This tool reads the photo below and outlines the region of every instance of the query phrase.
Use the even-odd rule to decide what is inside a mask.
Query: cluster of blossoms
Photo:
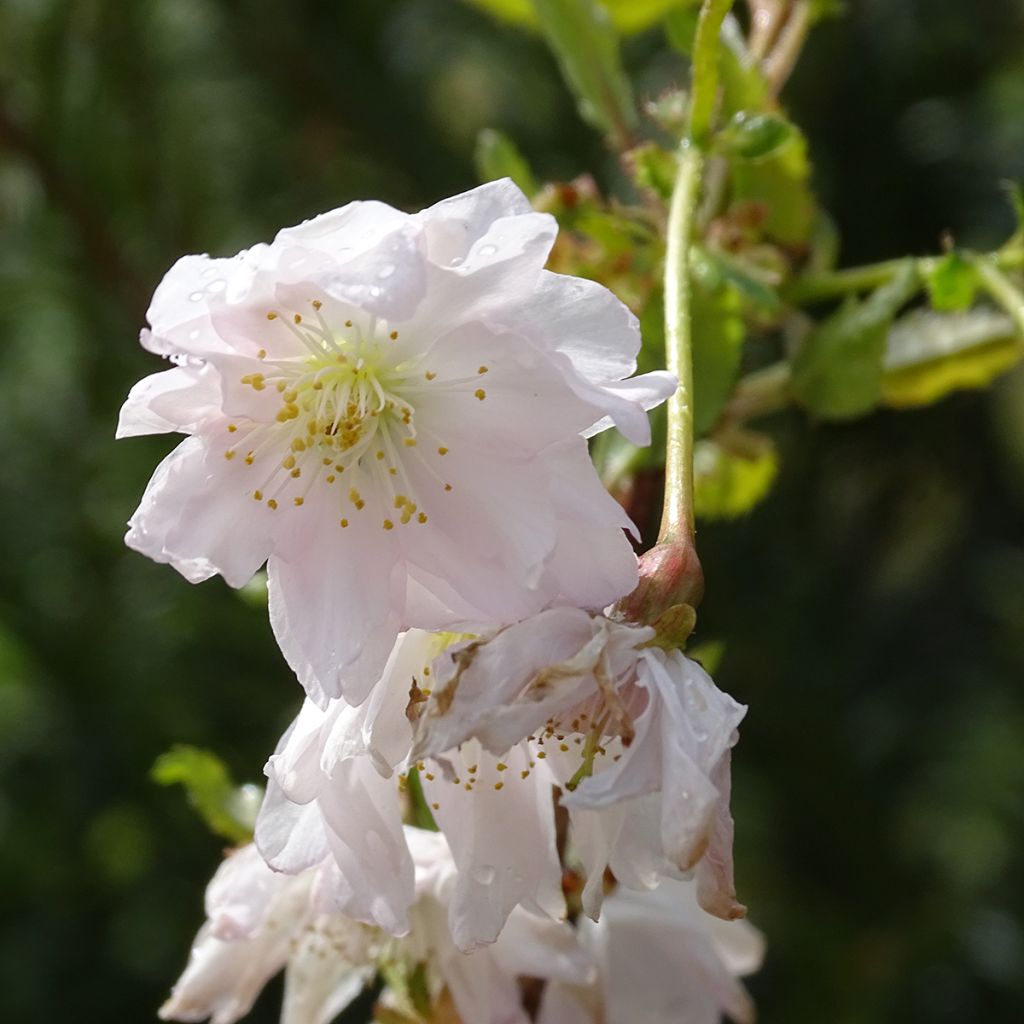
[[[119,435],[177,431],[189,436],[160,464],[129,526],[128,544],[197,582],[216,574],[240,587],[266,562],[271,621],[283,654],[305,688],[307,700],[267,764],[268,786],[252,845],[230,855],[207,890],[207,922],[163,1016],[228,1024],[246,1013],[266,979],[287,964],[284,1024],[327,1024],[379,971],[387,982],[378,1020],[525,1022],[519,977],[546,981],[534,1016],[544,1022],[751,1019],[751,1006],[736,977],[757,968],[761,943],[736,899],[733,883],[729,759],[745,709],[717,688],[699,664],[664,646],[651,626],[622,621],[606,610],[638,584],[637,560],[624,530],[637,531],[594,473],[585,438],[613,424],[636,445],[650,442],[646,411],[670,395],[676,380],[664,372],[633,377],[640,338],[636,318],[602,285],[544,271],[556,225],[503,180],[408,216],[378,202],[356,203],[309,221],[231,259],[183,258],[155,294],[141,342],[176,365],[135,385],[121,413]],[[405,824],[414,803],[440,830],[426,833]],[[564,863],[581,882],[567,907]]]

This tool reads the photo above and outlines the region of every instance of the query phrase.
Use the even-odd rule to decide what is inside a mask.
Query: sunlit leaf
[[[624,34],[632,34],[652,27],[674,8],[699,5],[699,0],[602,0],[602,6],[606,8],[617,31]],[[524,26],[536,27],[538,22],[529,0],[468,0],[473,4],[505,20]]]
[[[213,832],[235,844],[250,840],[259,802],[259,790],[253,786],[235,786],[223,762],[211,752],[186,745],[176,745],[157,759],[151,772],[152,779],[162,785],[182,784],[185,788],[190,802]]]
[[[792,360],[792,391],[799,401],[814,414],[828,419],[844,419],[863,414],[875,406],[882,396],[883,363],[890,327],[897,312],[918,289],[919,280],[913,261],[908,260],[890,283],[878,289],[864,301],[852,298],[810,332]]]
[[[769,156],[756,162],[738,161],[733,164],[733,199],[738,202],[753,202],[765,207],[764,233],[768,236],[787,245],[806,244],[809,240],[816,221],[816,204],[810,185],[811,168],[806,139],[794,128],[790,138]]]
[[[974,264],[956,251],[952,251],[942,258],[926,276],[925,282],[933,309],[944,312],[956,312],[968,309],[973,303],[978,287],[978,275]]]
[[[748,445],[742,453],[725,449],[721,444],[708,440],[697,442],[694,454],[694,497],[696,516],[706,519],[734,519],[748,513],[769,493],[777,473],[778,461],[774,447],[768,438],[758,435],[755,444]]]
[[[890,406],[905,407],[931,404],[954,390],[985,387],[1001,374],[1019,362],[1024,354],[1024,348],[1010,317],[992,310],[980,308],[963,313],[945,314],[928,311],[914,311],[896,322],[889,334],[884,364],[885,370],[882,386],[883,401]]]
[[[564,77],[578,100],[581,116],[596,128],[621,142],[625,141],[636,122],[636,114],[629,80],[622,66],[617,35],[606,10],[595,0],[532,0],[534,11],[539,21],[541,30],[558,61]]]
[[[698,436],[707,432],[714,424],[731,392],[739,370],[745,327],[741,314],[742,302],[738,291],[733,285],[726,283],[714,289],[706,289],[696,285],[693,290],[693,366],[695,403],[694,428]]]
[[[502,133],[493,129],[484,129],[478,134],[474,155],[475,165],[479,179],[484,182],[506,177],[510,178],[528,195],[533,196],[538,190],[537,182],[527,161],[511,139]]]
[[[777,114],[755,113],[740,110],[734,115],[716,138],[717,147],[726,154],[747,161],[763,160],[775,154],[793,138],[796,130],[790,122]]]

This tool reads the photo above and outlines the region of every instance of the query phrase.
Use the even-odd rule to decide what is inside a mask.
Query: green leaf
[[[733,201],[755,203],[765,208],[764,232],[767,236],[787,245],[802,245],[808,242],[816,223],[817,207],[810,185],[810,166],[806,138],[791,124],[792,131],[789,139],[766,158],[756,161],[738,161],[733,163]]]
[[[708,287],[715,287],[725,283],[732,285],[742,297],[760,312],[771,314],[779,309],[780,301],[777,291],[749,262],[718,250],[700,248],[695,250],[694,261],[694,277]]]
[[[507,177],[511,178],[527,196],[534,196],[538,190],[537,182],[528,163],[514,143],[509,137],[494,129],[482,129],[477,137],[474,155],[475,166],[480,181],[485,182]]]
[[[694,431],[699,436],[711,429],[730,395],[739,371],[742,348],[746,331],[741,313],[742,303],[739,292],[733,285],[727,283],[711,290],[695,285],[692,294],[694,402]]]
[[[617,37],[607,11],[595,0],[532,0],[541,30],[558,61],[564,77],[577,98],[581,115],[584,119],[620,144],[625,143],[636,123],[636,113],[629,81],[622,66]]]
[[[634,149],[628,154],[634,180],[639,187],[649,189],[666,201],[670,199],[673,188],[677,165],[677,159],[674,155],[652,141]]]
[[[925,282],[931,303],[935,310],[943,312],[958,312],[968,309],[973,303],[979,284],[978,274],[974,264],[956,251],[952,251],[942,258],[927,275]]]
[[[720,664],[725,653],[725,643],[721,640],[709,640],[687,648],[687,657],[700,663],[707,673],[713,677],[717,675]]]
[[[185,788],[190,802],[213,832],[236,844],[248,841],[252,838],[252,832],[259,800],[259,789],[254,786],[237,787],[232,781],[223,762],[211,752],[186,745],[177,745],[157,759],[151,771],[151,778],[160,785],[182,784]]]
[[[882,389],[884,402],[889,406],[901,408],[931,404],[954,390],[985,387],[1001,374],[1022,360],[1024,349],[1010,317],[989,309],[980,308],[964,313],[946,314],[920,310],[911,312],[896,322],[889,335]]]
[[[681,6],[699,6],[699,0],[604,0],[602,6],[607,9],[616,30],[623,34],[631,34],[645,30],[658,22],[672,9]],[[503,19],[524,26],[536,27],[538,22],[529,0],[470,0],[471,3]]]
[[[717,442],[708,440],[699,441],[695,446],[694,459],[694,498],[696,515],[700,518],[712,520],[737,518],[748,513],[769,493],[777,473],[778,461],[774,446],[768,438],[758,434],[742,453],[728,450]]]
[[[771,157],[794,138],[796,130],[790,122],[777,114],[757,113],[741,110],[736,113],[715,139],[722,153],[747,161],[758,161]]]
[[[863,301],[852,298],[810,332],[792,361],[792,390],[797,399],[814,414],[829,419],[845,419],[861,415],[875,406],[882,397],[883,364],[890,327],[897,312],[919,288],[919,278],[913,261],[908,259],[892,280]]]

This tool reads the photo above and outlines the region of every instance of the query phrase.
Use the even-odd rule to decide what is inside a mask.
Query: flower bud
[[[703,572],[692,539],[683,538],[659,543],[641,556],[639,562],[639,584],[633,592],[619,602],[618,610],[627,620],[650,625],[674,605],[698,606],[704,591]]]

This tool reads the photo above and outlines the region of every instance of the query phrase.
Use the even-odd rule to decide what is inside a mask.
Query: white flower
[[[464,951],[495,940],[516,905],[557,919],[565,915],[551,787],[558,786],[570,815],[573,847],[587,874],[583,908],[595,919],[600,912],[605,867],[610,867],[622,885],[644,889],[694,870],[703,907],[725,919],[742,915],[732,878],[732,821],[729,811],[729,752],[745,709],[719,691],[698,665],[682,655],[644,646],[654,631],[559,607],[482,639],[445,648],[456,638],[413,630],[401,636],[371,698],[356,708],[337,698],[323,710],[308,699],[267,765],[268,792],[257,823],[256,840],[268,862],[280,871],[300,873],[332,853],[340,872],[332,898],[341,912],[399,935],[407,931],[414,892],[412,864],[402,829],[402,793],[409,770],[415,766],[425,799],[450,847],[456,871],[448,912],[453,941]],[[411,718],[420,718],[415,745]]]
[[[759,931],[744,921],[724,922],[702,911],[697,904],[694,883],[665,881],[656,891],[640,893],[619,889],[606,899],[600,923],[580,919],[578,927],[580,943],[590,952],[598,966],[598,981],[586,987],[553,981],[545,991],[537,1024],[705,1024],[718,1024],[723,1013],[739,1024],[752,1024],[755,1012],[749,996],[737,979],[759,969],[765,944]]]
[[[600,608],[633,588],[637,564],[622,530],[629,520],[599,484],[582,436],[615,423],[637,444],[650,440],[645,410],[668,396],[676,382],[664,372],[624,381],[634,370],[640,335],[635,317],[603,286],[542,270],[556,231],[552,217],[533,212],[523,194],[508,180],[491,183],[410,216],[377,202],[357,202],[278,233],[275,240],[225,260],[189,255],[174,265],[154,294],[142,342],[179,365],[136,384],[122,410],[118,436],[175,431],[191,435],[159,465],[131,522],[126,543],[197,582],[218,573],[239,587],[268,559],[271,620],[284,654],[314,700],[342,694],[359,704],[376,680],[400,629],[514,621],[557,601]]]
[[[416,881],[411,932],[400,941],[336,913],[327,894],[335,884],[336,865],[329,859],[295,876],[272,872],[251,844],[227,858],[207,889],[207,920],[196,937],[189,963],[159,1015],[165,1019],[231,1024],[247,1013],[264,985],[281,967],[287,967],[281,1024],[327,1024],[359,994],[381,966],[389,978],[406,978],[421,968],[428,998],[434,1002],[447,992],[463,1020],[487,1024],[526,1024],[517,978],[523,976],[558,980],[569,985],[587,985],[595,977],[590,958],[578,947],[571,927],[517,911],[497,943],[471,955],[457,952],[448,935],[445,905],[452,891],[453,866],[442,836],[408,827],[407,840],[415,861]],[[401,1006],[409,994],[395,990],[388,998]]]
[[[717,689],[700,665],[679,653],[648,645],[654,630],[617,622],[573,608],[555,608],[499,631],[490,637],[453,647],[434,663],[435,687],[420,719],[412,758],[437,757],[474,739],[493,756],[523,759],[530,769],[542,763],[563,788],[561,803],[569,810],[575,847],[589,877],[583,896],[585,911],[595,919],[601,906],[603,869],[608,865],[622,884],[634,888],[652,888],[661,876],[676,877],[695,869],[701,905],[726,920],[745,913],[736,901],[732,865],[732,819],[729,811],[730,755],[745,708]]]
[[[402,798],[413,735],[407,709],[423,701],[420,687],[429,691],[431,662],[452,638],[412,630],[400,637],[381,679],[368,700],[356,708],[337,698],[324,710],[308,700],[267,764],[268,790],[256,827],[256,841],[269,863],[280,871],[300,873],[332,853],[340,872],[332,896],[340,912],[400,935],[410,928],[408,910],[414,899],[413,866],[402,828]],[[494,941],[517,905],[557,919],[565,914],[551,794],[554,779],[542,761],[530,763],[518,749],[502,761],[469,739],[457,752],[447,752],[443,763],[433,760],[419,763],[419,780],[436,821],[451,848],[455,871],[448,907],[451,934],[459,949],[470,950]]]

